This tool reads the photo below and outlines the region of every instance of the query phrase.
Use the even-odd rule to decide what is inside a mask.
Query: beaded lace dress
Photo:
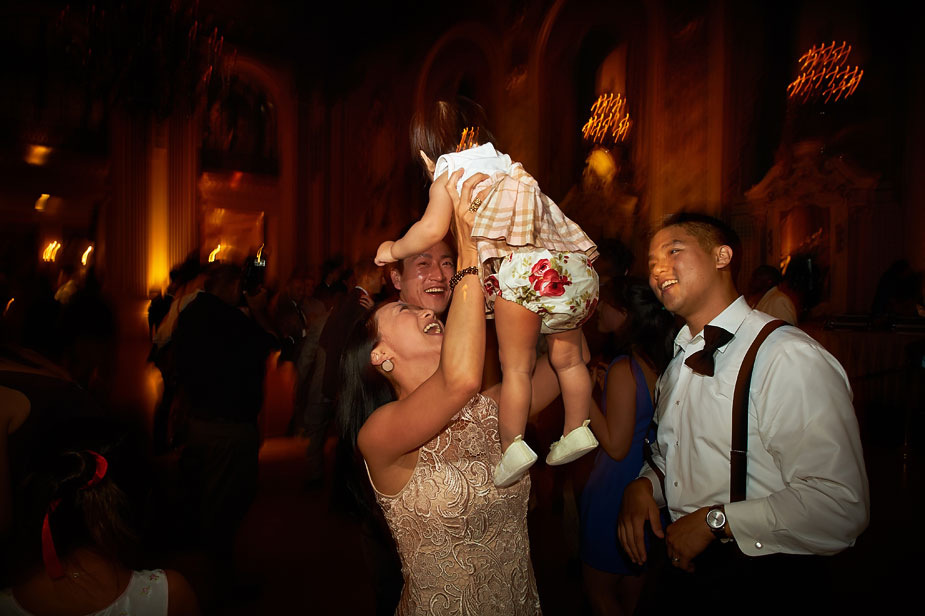
[[[492,481],[492,470],[501,458],[497,405],[490,399],[477,394],[450,422],[444,430],[421,448],[417,464],[407,485],[397,495],[389,496],[376,492],[376,496],[395,539],[401,559],[404,587],[396,614],[485,615],[533,615],[541,613],[530,556],[526,519],[530,484],[529,475],[508,488],[497,488]]]

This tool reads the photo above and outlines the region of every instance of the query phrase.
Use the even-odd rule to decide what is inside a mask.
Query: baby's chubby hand
[[[391,248],[395,241],[386,241],[381,243],[378,249],[374,260],[376,265],[383,266],[389,263],[392,263],[398,260],[392,257]]]

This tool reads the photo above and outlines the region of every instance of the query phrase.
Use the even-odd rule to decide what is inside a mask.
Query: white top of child
[[[461,191],[462,183],[476,173],[484,173],[488,175],[498,172],[509,173],[511,168],[512,162],[508,155],[498,152],[490,142],[456,153],[444,154],[438,158],[435,165],[434,178],[440,177],[444,172],[451,174],[459,168],[464,168],[464,173],[457,185],[457,192]]]

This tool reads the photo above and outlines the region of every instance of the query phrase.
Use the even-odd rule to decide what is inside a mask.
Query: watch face
[[[709,511],[707,515],[707,522],[712,528],[717,529],[723,528],[726,522],[725,515],[723,511],[716,509]]]

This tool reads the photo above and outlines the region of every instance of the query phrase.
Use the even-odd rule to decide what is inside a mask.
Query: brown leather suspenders
[[[730,502],[745,501],[747,473],[748,409],[750,383],[758,350],[767,337],[775,330],[787,323],[781,320],[775,320],[766,324],[759,333],[748,350],[739,369],[732,402],[732,430],[730,460]],[[664,475],[652,459],[651,446],[656,440],[654,435],[651,439],[647,437],[643,445],[644,458],[656,475],[661,485],[663,495],[665,494],[664,483]],[[649,434],[658,429],[653,419]],[[657,411],[657,398],[655,405]]]
[[[732,432],[730,458],[730,503],[745,500],[747,471],[748,413],[749,391],[754,365],[758,350],[766,338],[775,330],[786,323],[781,320],[775,320],[766,324],[756,337],[745,356],[739,370],[734,391],[732,409]]]

